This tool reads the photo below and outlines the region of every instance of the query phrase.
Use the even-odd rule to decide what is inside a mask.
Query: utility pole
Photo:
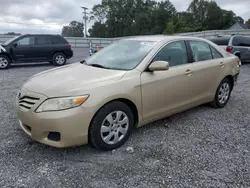
[[[87,9],[89,8],[85,7],[80,7],[83,9],[84,9],[83,15],[84,13],[83,20],[85,21],[84,25],[85,27],[84,31],[85,29],[85,35],[84,36],[86,39],[87,35],[87,19],[88,21],[87,13]]]

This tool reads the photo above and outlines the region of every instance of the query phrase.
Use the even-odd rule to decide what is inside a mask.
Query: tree
[[[89,33],[91,37],[98,37],[102,38],[107,37],[106,26],[107,25],[100,23],[102,22],[95,22],[91,29],[88,30]]]
[[[187,10],[187,12],[191,13],[193,21],[194,26],[199,27],[204,27],[205,25],[206,17],[208,13],[207,14],[209,2],[205,0],[193,0],[190,4]]]
[[[103,0],[98,4],[93,6],[91,13],[91,18],[94,22],[93,27],[88,31],[92,37],[117,37],[135,35],[160,34],[165,33],[169,34],[181,32],[187,32],[202,31],[208,29],[212,30],[217,29],[227,29],[237,22],[242,23],[243,19],[240,17],[236,16],[234,12],[221,9],[215,1],[205,0],[192,0],[187,10],[183,12],[177,12],[173,4],[168,0],[161,1],[157,0]]]
[[[239,23],[244,24],[244,19],[242,17],[238,16],[236,17],[235,18],[236,22]]]
[[[85,36],[83,34],[83,30],[84,26],[83,23],[75,21],[71,21],[69,25],[70,26],[64,26],[62,30],[62,36],[67,37],[81,37]]]
[[[14,35],[12,36],[17,35],[21,35],[21,33],[9,32],[4,34],[5,35]]]
[[[246,24],[249,24],[250,26],[250,17],[246,22]]]
[[[105,6],[102,4],[97,4],[99,5],[94,5],[90,14],[91,14],[90,19],[100,23],[104,23],[107,16],[107,6]]]
[[[172,21],[170,21],[167,25],[167,26],[163,33],[165,34],[169,34],[172,35],[175,31],[175,27]]]

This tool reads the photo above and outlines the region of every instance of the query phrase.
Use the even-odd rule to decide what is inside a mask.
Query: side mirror
[[[157,71],[165,71],[169,69],[169,63],[165,61],[155,61],[151,63],[148,69],[150,69],[148,70],[152,72]]]
[[[18,45],[18,43],[14,43],[13,47],[15,47],[15,49]]]

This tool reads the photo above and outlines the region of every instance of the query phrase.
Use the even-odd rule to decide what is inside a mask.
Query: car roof
[[[51,34],[25,34],[23,35],[20,36],[59,36],[61,35]]]
[[[138,41],[159,42],[163,41],[180,40],[196,40],[207,41],[206,39],[195,37],[182,36],[176,35],[169,36],[165,35],[150,35],[146,36],[137,36],[127,37],[122,40],[134,40]]]
[[[159,42],[165,40],[171,40],[183,38],[184,37],[178,36],[173,36],[157,35],[148,35],[144,36],[136,36],[125,38],[125,40],[131,40],[146,41]]]

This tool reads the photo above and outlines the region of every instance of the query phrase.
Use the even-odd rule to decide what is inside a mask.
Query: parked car
[[[73,56],[73,52],[70,45],[62,36],[58,35],[21,35],[23,36],[18,36],[11,39],[5,42],[4,44],[0,45],[0,69],[5,69],[9,68],[12,64],[17,63],[21,63],[26,62],[24,63],[35,62],[45,62],[47,61],[57,66],[61,66],[66,64],[67,59],[69,59]]]
[[[224,36],[219,36],[211,38],[210,40],[216,44],[222,47],[228,52],[233,54],[237,56],[241,59],[242,62],[249,62],[250,60],[250,36],[239,36],[235,35],[231,36],[226,35]]]
[[[228,103],[231,92],[235,84],[240,71],[240,61],[238,57],[228,53],[213,43],[204,39],[173,36],[147,36],[145,37],[134,37],[116,42],[83,61],[40,73],[30,78],[23,86],[17,96],[16,109],[21,128],[36,141],[55,147],[68,147],[90,143],[101,150],[112,150],[122,145],[128,138],[134,128],[205,103],[210,103],[217,108],[222,108]]]

